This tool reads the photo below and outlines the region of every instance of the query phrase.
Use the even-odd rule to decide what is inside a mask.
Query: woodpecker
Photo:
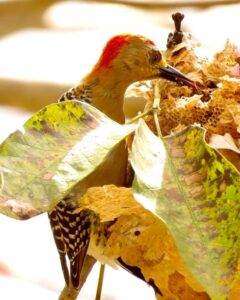
[[[59,101],[71,100],[75,100],[87,102],[101,111],[113,120],[122,124],[126,121],[123,108],[124,96],[125,92],[129,85],[137,81],[155,79],[161,77],[165,78],[169,80],[189,85],[194,87],[194,83],[180,72],[168,65],[166,63],[160,51],[152,41],[142,36],[126,34],[115,36],[108,41],[99,59],[91,72],[82,79],[79,84],[63,94]],[[72,287],[78,292],[81,287],[80,280],[81,272],[87,252],[90,240],[90,236],[91,224],[94,222],[90,211],[85,209],[77,214],[75,209],[78,205],[78,199],[91,187],[112,184],[119,186],[125,186],[128,154],[125,142],[121,142],[114,149],[108,157],[96,170],[75,186],[71,192],[49,213],[50,222],[52,229],[56,245],[58,250],[66,284],[67,287]],[[67,263],[67,256],[69,260],[70,270],[70,275]]]

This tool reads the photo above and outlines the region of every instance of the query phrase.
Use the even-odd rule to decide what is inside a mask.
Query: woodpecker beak
[[[194,88],[195,90],[196,88],[196,86],[194,82],[182,73],[180,72],[176,69],[168,65],[165,67],[160,67],[160,77],[161,77],[168,80],[178,83],[186,85]]]

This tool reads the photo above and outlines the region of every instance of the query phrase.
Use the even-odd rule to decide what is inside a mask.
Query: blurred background
[[[22,124],[32,114],[44,106],[57,100],[64,91],[77,83],[90,69],[95,63],[106,41],[113,35],[120,33],[135,33],[147,36],[155,42],[161,49],[165,49],[168,33],[174,29],[171,14],[178,11],[185,14],[183,25],[184,30],[190,32],[195,40],[201,43],[204,55],[211,56],[215,51],[223,48],[227,38],[238,45],[240,41],[240,35],[238,23],[240,8],[239,1],[179,0],[171,0],[73,1],[34,0],[30,1],[10,0],[0,0],[0,141]],[[27,221],[16,221],[1,215],[0,220],[0,299],[9,300],[17,299],[32,300],[56,300],[64,284],[57,253],[46,215],[39,216]],[[152,290],[143,283],[121,270],[117,271],[107,268],[103,289],[103,300],[150,300],[155,298]],[[96,265],[81,294],[81,300],[93,300],[96,288],[99,265]],[[126,111],[128,116],[136,114],[143,106],[143,102],[135,99],[126,99]]]

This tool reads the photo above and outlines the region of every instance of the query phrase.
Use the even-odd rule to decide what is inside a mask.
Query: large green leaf
[[[179,251],[188,268],[213,299],[225,299],[234,283],[239,277],[238,264],[240,249],[240,237],[239,233],[240,223],[240,175],[231,164],[213,149],[208,146],[204,140],[204,130],[198,127],[191,127],[176,135],[161,139],[157,138],[148,128],[146,124],[142,122],[136,133],[132,148],[131,160],[136,176],[133,186],[136,198],[144,205],[156,213],[168,226],[175,239]]]
[[[134,126],[121,125],[111,120],[95,108],[85,103],[81,103],[77,101],[67,101],[56,104],[52,104],[46,107],[37,113],[28,120],[23,127],[12,134],[0,145],[0,212],[9,216],[20,219],[26,219],[43,212],[51,210],[67,193],[74,185],[93,171],[102,163],[108,154],[119,141],[125,138],[129,133],[133,131]]]

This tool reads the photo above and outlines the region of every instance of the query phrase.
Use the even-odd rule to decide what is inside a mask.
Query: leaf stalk
[[[131,124],[135,122],[144,117],[153,113],[153,108],[150,109],[144,112],[139,114],[128,121],[127,120],[126,124]]]

